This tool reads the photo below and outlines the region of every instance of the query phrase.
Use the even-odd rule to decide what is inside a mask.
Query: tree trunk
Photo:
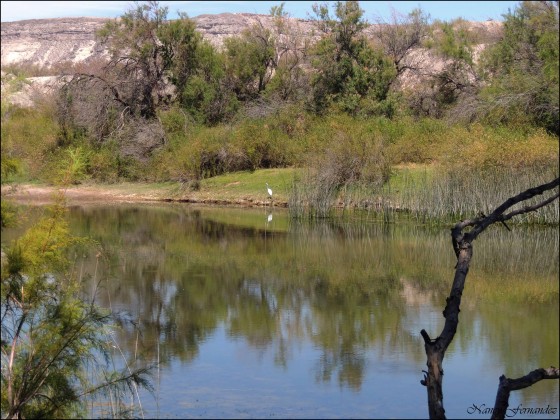
[[[560,184],[560,177],[548,183],[527,190],[507,200],[488,216],[482,214],[474,219],[461,221],[455,224],[451,231],[453,249],[457,257],[457,263],[455,267],[455,274],[450,294],[446,300],[446,304],[443,314],[445,321],[444,327],[439,337],[432,339],[425,330],[420,331],[424,340],[427,359],[428,372],[424,371],[424,378],[420,383],[427,387],[429,415],[431,419],[445,419],[445,410],[443,404],[443,369],[442,365],[445,352],[453,339],[458,325],[461,299],[473,253],[472,243],[487,227],[496,222],[500,222],[507,228],[505,221],[517,215],[534,211],[559,198],[559,192],[536,204],[506,213],[511,207],[519,203],[530,199],[547,191],[557,188]],[[512,388],[511,381],[501,377],[496,404],[501,411],[505,400],[505,408],[498,414],[505,413],[509,396],[509,390],[521,388]],[[472,228],[467,232],[463,232],[467,227]]]

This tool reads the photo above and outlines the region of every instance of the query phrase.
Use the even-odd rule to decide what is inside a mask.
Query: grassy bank
[[[535,172],[527,170],[504,170],[489,172],[477,172],[460,177],[458,173],[448,171],[437,165],[414,164],[394,166],[387,181],[380,188],[369,188],[363,185],[350,186],[334,191],[324,215],[333,216],[351,213],[356,210],[358,215],[364,215],[368,218],[389,221],[394,221],[404,218],[420,223],[451,223],[463,218],[475,216],[482,212],[487,214],[509,197],[535,185],[546,182],[558,174],[552,167]],[[201,180],[195,191],[190,185],[174,182],[153,183],[137,182],[128,182],[109,184],[85,183],[68,187],[65,192],[70,200],[110,201],[180,201],[211,204],[234,205],[249,207],[256,206],[288,207],[293,205],[294,199],[306,186],[302,177],[306,170],[291,168],[277,168],[234,172]],[[23,186],[16,184],[2,186],[2,197],[12,196],[22,200],[49,200],[49,194],[56,188],[44,184],[34,183]],[[537,212],[515,219],[512,223],[539,224],[559,224],[559,202],[555,202]],[[291,216],[299,218],[307,218],[306,209],[290,208]],[[268,197],[266,182],[274,192],[272,200]]]
[[[303,113],[298,108],[286,108],[277,114],[214,127],[187,125],[183,114],[171,108],[160,115],[167,141],[142,159],[123,155],[117,140],[110,139],[100,144],[92,143],[85,133],[77,131],[63,135],[49,104],[26,110],[2,104],[2,181],[41,185],[58,185],[64,180],[70,183],[69,194],[132,200],[178,200],[207,203],[258,206],[271,205],[265,183],[273,189],[273,205],[289,207],[294,218],[331,217],[339,211],[360,209],[389,221],[404,214],[422,223],[437,220],[451,221],[489,211],[509,197],[558,175],[558,138],[539,128],[450,124],[430,118],[415,119],[408,116],[360,118],[337,113],[321,117]],[[528,223],[558,223],[558,201],[553,205],[521,220]]]
[[[548,182],[558,176],[558,168],[551,165],[541,167],[501,168],[481,169],[460,167],[456,168],[437,166],[415,166],[409,167],[401,167],[396,170],[394,175],[384,187],[382,195],[391,208],[404,210],[416,220],[424,222],[438,220],[456,221],[483,213],[488,214],[506,200],[529,188]],[[559,203],[556,201],[536,212],[526,214],[516,219],[515,223],[542,224],[559,224]],[[540,198],[535,198],[531,203],[539,202]]]

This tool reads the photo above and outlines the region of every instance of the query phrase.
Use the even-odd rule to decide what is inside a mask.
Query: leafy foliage
[[[69,272],[68,250],[84,248],[88,241],[70,235],[65,216],[64,198],[61,194],[43,217],[10,246],[2,260],[1,328],[2,372],[2,391],[1,408],[3,418],[61,418],[85,415],[85,396],[109,391],[128,383],[128,386],[147,385],[144,368],[132,374],[126,372],[110,373],[107,337],[111,330],[111,313],[80,297],[81,284],[75,273]],[[89,369],[97,369],[102,374],[113,375],[110,380],[103,377],[91,380],[93,372]],[[105,363],[99,360],[100,355],[104,357]]]
[[[19,177],[34,179],[44,176],[45,158],[57,143],[58,125],[54,119],[53,109],[45,105],[39,106],[33,109],[24,109],[3,103],[2,107],[1,142],[1,151],[2,183],[8,182]]]
[[[226,70],[226,58],[223,54],[219,53],[207,42],[202,42],[197,50],[198,66],[186,83],[181,92],[180,101],[181,106],[198,122],[208,125],[213,125],[231,119],[240,106],[237,96],[229,87]]]
[[[457,20],[451,23],[443,22],[440,24],[442,35],[436,38],[436,49],[446,57],[457,60],[460,60],[472,65],[473,63],[473,54],[472,47],[473,41],[469,35],[468,31],[465,27],[463,20]]]
[[[559,17],[558,2],[551,1],[535,2],[526,1],[513,11],[505,15],[503,38],[487,52],[485,59],[490,85],[483,93],[483,98],[489,106],[489,119],[516,124],[534,124],[545,128],[553,133],[560,134],[559,103]]]
[[[326,5],[314,5],[314,11],[320,20],[319,27],[325,32],[325,36],[317,43],[314,53],[315,57],[313,64],[316,71],[316,75],[313,81],[313,108],[320,113],[326,110],[332,103],[336,103],[346,112],[354,114],[364,107],[363,101],[369,99],[378,102],[386,100],[391,82],[396,76],[396,71],[389,59],[380,52],[373,49],[367,42],[363,32],[367,23],[362,19],[363,11],[355,0],[343,3],[338,1],[335,6],[335,18],[331,17]]]
[[[255,99],[265,88],[271,76],[271,69],[273,61],[274,47],[274,41],[271,36],[270,31],[262,27],[257,26],[250,30],[244,31],[241,36],[228,38],[225,41],[226,55],[227,59],[226,64],[231,87],[239,100],[244,101],[251,99]]]

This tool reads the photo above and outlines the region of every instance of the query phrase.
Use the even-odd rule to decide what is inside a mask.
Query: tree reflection
[[[407,327],[433,298],[439,298],[438,290],[446,291],[446,280],[452,267],[453,255],[449,254],[447,231],[430,231],[411,226],[321,223],[313,225],[293,224],[288,232],[264,230],[261,213],[257,213],[255,226],[239,226],[227,220],[227,210],[219,222],[205,217],[205,212],[184,206],[119,207],[76,207],[71,213],[71,223],[77,233],[95,238],[104,246],[106,258],[101,276],[103,289],[98,295],[102,303],[117,310],[125,310],[138,329],[123,324],[118,339],[130,353],[149,361],[178,359],[187,364],[198,356],[204,342],[222,326],[231,340],[242,340],[259,352],[272,351],[274,364],[287,368],[301,342],[308,341],[321,352],[313,364],[315,380],[322,382],[336,381],[342,387],[360,391],[367,371],[389,354],[400,354],[417,365],[424,358],[418,347],[417,328]],[[476,261],[482,272],[499,258],[500,247],[492,246]],[[486,318],[484,324],[502,330],[508,326],[492,324],[492,316],[482,313]],[[96,259],[92,256],[85,261],[84,271],[92,272]],[[462,324],[467,336],[474,334],[474,325]],[[558,351],[557,344],[550,343],[541,353]],[[549,270],[557,276],[558,265]],[[528,322],[523,328],[530,330],[533,326]],[[497,324],[504,318],[494,317]],[[275,215],[275,224],[281,216]]]

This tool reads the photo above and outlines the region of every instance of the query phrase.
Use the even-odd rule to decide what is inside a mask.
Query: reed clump
[[[398,193],[392,196],[394,205],[406,209],[412,217],[424,222],[431,220],[454,221],[469,217],[477,216],[481,213],[488,214],[506,200],[529,188],[548,182],[558,176],[558,168],[552,166],[536,167],[512,168],[497,167],[476,170],[463,167],[454,168],[446,167],[414,174],[406,171],[402,176]],[[536,212],[527,213],[514,219],[510,223],[547,224],[554,225],[559,223],[559,203],[557,199],[553,203],[540,209]]]
[[[383,188],[383,194],[392,207],[406,210],[412,217],[423,222],[444,221],[453,221],[492,211],[505,200],[527,189],[550,181],[558,176],[558,139],[541,129],[525,129],[503,126],[493,127],[476,124],[465,126],[453,125],[442,131],[442,127],[422,124],[430,140],[430,158],[412,163],[399,161],[399,153],[393,155],[393,163],[400,163],[390,180]],[[558,199],[550,205],[538,211],[514,219],[512,223],[558,224],[559,218]],[[391,152],[398,143],[405,150],[404,137],[396,139]]]

